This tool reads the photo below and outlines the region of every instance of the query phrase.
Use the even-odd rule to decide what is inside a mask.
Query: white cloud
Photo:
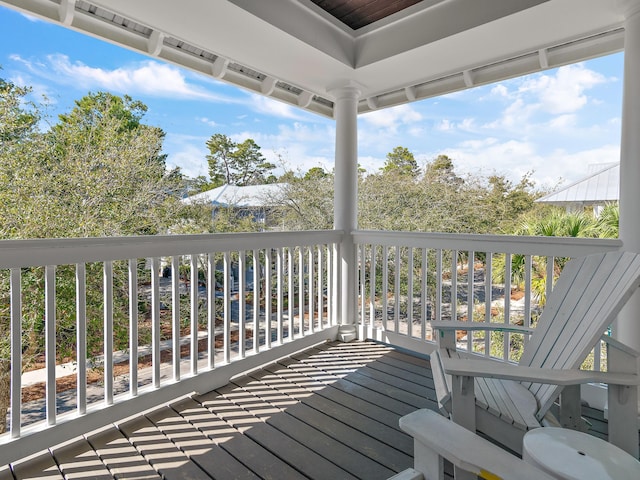
[[[575,114],[564,114],[554,118],[550,121],[549,126],[554,129],[558,128],[560,129],[564,129],[575,126],[577,121],[577,118]]]
[[[554,76],[542,75],[534,77],[524,83],[521,88],[521,92],[527,92],[536,95],[543,111],[553,114],[560,114],[573,113],[585,106],[588,100],[585,91],[607,80],[603,75],[587,68],[582,63],[558,68]]]
[[[527,104],[523,98],[518,98],[503,111],[501,117],[491,122],[485,124],[483,127],[487,129],[504,130],[516,130],[522,133],[531,125],[530,121],[532,116],[539,110],[539,104],[535,103]]]
[[[191,144],[185,143],[185,144],[174,146],[175,150],[171,151],[167,158],[167,167],[170,169],[176,167],[180,167],[183,174],[189,177],[194,178],[201,175],[208,176],[208,165],[206,159],[207,150],[199,147],[195,143]],[[167,150],[166,145],[164,150]]]
[[[220,95],[190,83],[182,72],[176,67],[150,60],[114,69],[108,69],[90,66],[78,61],[73,62],[67,55],[59,54],[52,54],[47,56],[45,61],[25,59],[17,55],[12,56],[12,60],[22,63],[31,73],[47,80],[88,90],[97,89],[104,89],[132,95],[145,95],[163,98],[177,98],[227,103],[238,103],[237,99]]]
[[[503,175],[515,183],[527,173],[533,171],[533,176],[539,187],[555,187],[561,179],[570,182],[580,179],[588,174],[590,165],[619,161],[619,147],[615,145],[607,145],[600,147],[570,152],[560,149],[547,153],[541,153],[539,145],[528,141],[511,140],[501,141],[495,138],[482,139],[465,141],[454,147],[431,154],[428,158],[432,158],[441,153],[448,155],[453,159],[456,170],[460,173],[488,176],[494,174]]]
[[[550,134],[575,127],[578,119],[576,113],[584,109],[589,102],[597,103],[597,99],[590,98],[587,94],[589,90],[598,85],[612,80],[580,63],[561,67],[550,73],[532,75],[493,86],[488,96],[483,98],[500,102],[509,101],[508,105],[503,109],[500,117],[494,120],[485,122],[482,128],[523,136],[544,131]]]
[[[504,84],[496,84],[491,90],[491,95],[499,97],[509,97],[509,92],[507,88]]]
[[[386,129],[392,133],[396,133],[400,125],[407,125],[414,124],[423,120],[423,116],[410,105],[405,105],[407,104],[376,111],[366,113],[361,116],[362,120],[372,126]]]
[[[468,132],[472,131],[476,129],[475,119],[471,118],[465,118],[460,122],[453,122],[448,119],[443,119],[437,122],[434,128],[438,131],[444,132],[463,131]]]
[[[200,117],[195,120],[197,120],[211,127],[215,127],[219,126],[217,122],[206,117]]]
[[[293,120],[302,120],[309,117],[305,116],[300,109],[285,103],[271,98],[256,94],[251,94],[247,103],[247,105],[253,110],[258,113]]]
[[[454,129],[454,125],[450,120],[446,119],[442,119],[441,121],[436,124],[436,130],[443,131],[443,132],[450,131]]]
[[[306,172],[310,168],[320,166],[330,172],[334,166],[334,148],[335,128],[331,121],[324,122],[307,123],[299,122],[285,123],[278,125],[276,132],[271,134],[258,131],[245,131],[230,135],[233,141],[241,142],[251,137],[260,147],[266,159],[280,167]]]

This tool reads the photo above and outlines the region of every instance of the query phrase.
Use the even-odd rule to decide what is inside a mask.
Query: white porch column
[[[354,326],[357,310],[356,272],[357,274],[355,247],[351,234],[357,227],[357,110],[360,89],[354,83],[348,83],[329,90],[334,96],[334,114],[336,125],[335,171],[334,180],[334,228],[345,232],[344,239],[339,247],[338,258],[338,274],[339,284],[335,292],[337,308],[337,319],[340,326],[340,339],[348,341],[356,338],[356,331]]]
[[[625,17],[624,74],[622,117],[620,173],[619,220],[619,236],[623,243],[624,250],[636,252],[640,252],[640,0],[621,0],[619,4]],[[638,414],[638,402],[637,389],[627,397],[617,394],[610,389],[609,394],[609,440],[638,457],[638,426],[628,422]],[[640,292],[636,292],[617,318],[612,330],[613,337],[635,349],[640,351]],[[627,371],[632,372],[637,368],[617,352],[613,351],[609,356],[610,368],[623,372]]]

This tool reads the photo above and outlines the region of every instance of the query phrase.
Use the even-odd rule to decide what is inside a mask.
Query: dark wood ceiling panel
[[[418,3],[423,0],[311,0],[317,5],[328,13],[354,30],[361,28]]]

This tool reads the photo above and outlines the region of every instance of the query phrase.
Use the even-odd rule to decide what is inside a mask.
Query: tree
[[[425,180],[429,182],[435,182],[446,183],[452,185],[459,185],[463,183],[463,179],[461,178],[455,173],[454,168],[453,160],[446,155],[439,155],[435,159],[427,164],[425,171]]]
[[[89,94],[83,98],[48,131],[40,132],[41,106],[24,103],[28,91],[3,81],[0,86],[0,133],[4,140],[0,145],[0,238],[47,238],[153,234],[165,232],[182,215],[183,207],[176,193],[183,190],[182,176],[176,171],[166,172],[164,158],[161,153],[164,134],[161,129],[141,123],[146,106],[127,97],[121,98],[105,93]],[[44,321],[43,268],[22,269],[23,312],[22,317],[24,366],[34,356],[42,352]],[[74,270],[72,266],[58,266],[56,273],[56,333],[59,356],[72,354],[75,335],[75,295]],[[102,349],[102,268],[100,264],[87,264],[87,334],[89,355],[94,355]],[[128,300],[126,283],[126,265],[117,261],[114,265],[114,327],[116,348],[127,348]],[[0,272],[0,360],[0,384],[7,371],[8,345],[8,272]],[[5,389],[0,387],[0,416],[6,407]]]
[[[393,151],[387,154],[385,165],[381,169],[383,173],[396,173],[402,175],[407,175],[412,177],[416,177],[420,174],[420,169],[412,153],[405,147],[398,146],[393,149]]]
[[[282,214],[281,223],[286,230],[308,230],[331,229],[333,225],[333,174],[325,172],[321,167],[313,167],[304,174],[287,171],[280,179],[283,184],[281,191],[277,198],[271,198],[269,204],[279,207],[273,210]]]
[[[37,127],[41,117],[41,112],[38,106],[25,100],[31,90],[0,79],[0,166],[0,209],[4,217],[0,220],[4,225],[6,217],[14,217],[20,214],[20,206],[8,201],[6,197],[10,195],[16,198],[28,197],[31,192],[23,190],[20,179],[27,175],[37,175],[37,170],[23,160],[40,160],[41,152],[46,146]],[[0,434],[6,430],[5,419],[9,407],[11,359],[8,290],[8,280],[6,271],[0,275]],[[26,319],[22,327],[25,334],[23,344],[28,345],[28,332],[32,330]]]
[[[35,152],[29,155],[14,155],[3,163],[3,175],[0,182],[0,238],[47,238],[155,234],[167,231],[183,207],[176,194],[183,189],[182,176],[165,170],[165,157],[161,153],[164,134],[161,129],[140,123],[143,106],[137,102],[103,93],[86,95],[70,113],[61,115],[57,124],[44,134],[36,148],[32,142],[23,141],[22,148],[32,148]],[[20,172],[19,176],[12,176],[12,172]]]
[[[234,142],[225,135],[217,133],[210,137],[206,144],[210,152],[206,157],[209,165],[209,175],[212,188],[226,184],[242,186],[268,183],[268,173],[275,169],[275,165],[266,161],[260,152],[260,148],[253,139],[248,139],[241,143]]]

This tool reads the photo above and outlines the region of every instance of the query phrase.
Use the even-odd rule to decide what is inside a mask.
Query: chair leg
[[[475,402],[474,381],[474,377],[464,376],[452,376],[452,406],[451,419],[457,424],[475,433],[476,431]],[[477,476],[458,467],[454,467],[454,475],[456,480],[475,480]]]
[[[638,387],[632,386],[608,385],[608,434],[609,442],[624,450],[630,454],[635,458],[640,458],[638,430]]]
[[[581,402],[580,385],[572,385],[568,386],[565,386],[560,397],[560,405],[559,420],[562,427],[580,431],[586,431],[588,428],[581,415]]]

